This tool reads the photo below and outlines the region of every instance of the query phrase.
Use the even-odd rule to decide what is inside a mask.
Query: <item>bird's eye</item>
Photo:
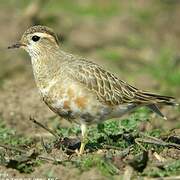
[[[32,39],[35,43],[36,42],[41,38],[39,36],[35,35],[33,37],[32,35]]]

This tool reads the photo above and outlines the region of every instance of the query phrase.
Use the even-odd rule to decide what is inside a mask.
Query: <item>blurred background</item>
[[[39,24],[48,26],[54,29],[58,35],[60,42],[60,47],[66,51],[87,57],[91,60],[102,65],[107,69],[118,75],[122,79],[141,89],[172,96],[180,99],[180,26],[179,22],[180,12],[180,1],[176,0],[138,0],[134,1],[128,0],[62,0],[58,1],[50,0],[29,1],[17,0],[8,0],[10,1],[1,0],[0,5],[0,30],[1,34],[0,47],[1,56],[0,57],[0,113],[1,117],[7,124],[7,125],[16,129],[21,133],[27,134],[32,131],[30,124],[26,121],[30,115],[34,115],[44,122],[48,121],[54,115],[41,101],[37,90],[34,83],[30,59],[27,54],[21,50],[7,50],[7,46],[17,41],[28,27]],[[166,128],[172,128],[178,126],[179,111],[166,107],[161,110],[170,120],[163,126]]]
[[[34,82],[30,60],[28,54],[22,50],[8,50],[7,47],[20,39],[23,32],[31,26],[39,24],[48,26],[54,29],[57,34],[60,41],[60,48],[71,53],[83,56],[103,66],[108,70],[116,74],[122,79],[139,88],[156,93],[173,96],[180,100],[180,20],[180,0],[72,0],[39,0],[35,1],[29,0],[1,0],[0,3],[0,105],[0,125],[1,139],[6,139],[5,127],[10,128],[22,137],[33,137],[41,133],[41,138],[44,131],[38,127],[36,127],[29,120],[30,115],[37,118],[37,120],[50,127],[56,128],[58,124],[66,126],[65,122],[56,117],[41,100]],[[146,132],[158,129],[167,131],[175,128],[180,134],[180,112],[178,108],[160,107],[163,113],[168,117],[168,122],[156,116],[149,116],[150,121],[142,123],[138,130]],[[64,174],[69,180],[69,167],[61,166],[55,166],[57,174]],[[85,179],[88,177],[103,179],[97,175],[100,174],[92,169],[90,175],[85,172],[80,179]],[[37,169],[37,175],[41,174],[40,172],[46,173],[46,169],[50,169],[50,165],[45,164]],[[71,179],[74,179],[74,174],[80,174],[78,170],[71,168]],[[179,158],[178,151],[172,151],[170,154]],[[16,144],[12,138],[12,144]],[[166,154],[163,157],[171,157]],[[6,168],[3,172],[7,172]]]

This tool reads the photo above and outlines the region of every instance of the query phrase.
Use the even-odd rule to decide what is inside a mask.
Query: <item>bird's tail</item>
[[[169,96],[165,96],[154,94],[149,93],[145,92],[141,92],[140,94],[136,94],[136,98],[138,99],[138,97],[141,101],[144,100],[144,102],[148,108],[157,114],[165,119],[167,119],[161,112],[158,107],[157,105],[159,104],[160,105],[166,105],[175,106],[179,105],[175,100],[175,98]]]
[[[175,98],[169,96],[165,96],[154,94],[149,93],[145,92],[143,92],[142,95],[148,99],[154,101],[155,104],[159,104],[166,105],[174,106],[178,105],[178,104],[175,99]]]

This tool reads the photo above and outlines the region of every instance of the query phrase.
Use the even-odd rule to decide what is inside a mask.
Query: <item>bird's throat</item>
[[[60,70],[60,61],[59,63],[56,59],[49,57],[47,59],[47,55],[46,57],[41,56],[38,58],[33,58],[31,59],[33,70],[33,72],[37,86],[40,89],[44,89],[48,87],[52,80],[53,82],[55,78],[56,79]]]

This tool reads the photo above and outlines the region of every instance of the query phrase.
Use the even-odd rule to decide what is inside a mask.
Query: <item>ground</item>
[[[169,120],[165,121],[143,108],[138,110],[118,120],[110,120],[99,126],[90,126],[89,131],[89,141],[84,156],[78,157],[74,151],[79,146],[80,130],[77,124],[71,124],[52,113],[41,100],[34,81],[29,56],[21,50],[13,51],[5,48],[19,39],[24,30],[34,24],[42,24],[52,27],[58,34],[60,41],[60,46],[63,50],[86,57],[118,75],[122,79],[139,88],[157,93],[176,97],[178,103],[180,99],[180,56],[179,52],[180,30],[179,22],[180,10],[180,2],[175,0],[152,0],[148,1],[140,0],[135,2],[131,1],[86,0],[68,1],[49,1],[43,0],[34,2],[14,1],[6,1],[2,0],[0,6],[0,30],[1,34],[0,49],[1,54],[0,59],[0,180],[4,177],[27,177],[68,179],[117,179],[130,176],[135,179],[139,177],[145,178],[166,177],[174,177],[180,175],[180,109],[176,107],[159,107]],[[30,116],[45,126],[51,129],[59,135],[58,140],[47,131],[31,121]]]

